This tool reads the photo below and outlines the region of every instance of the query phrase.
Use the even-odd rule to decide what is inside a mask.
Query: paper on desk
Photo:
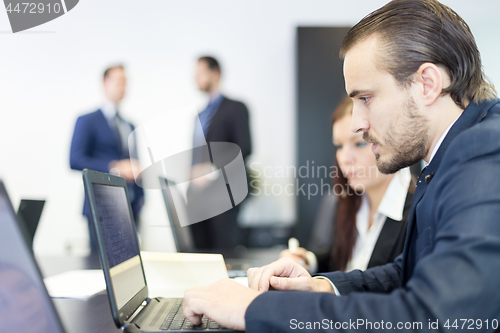
[[[141,252],[149,293],[152,297],[183,297],[185,290],[190,287],[209,284],[228,277],[228,275],[222,254],[208,254],[174,253],[145,252]]]
[[[43,279],[50,296],[56,298],[69,298],[86,299],[106,289],[106,286],[102,270],[74,270]]]
[[[234,278],[233,279],[233,280],[241,284],[246,287],[248,287],[248,277],[236,277]]]

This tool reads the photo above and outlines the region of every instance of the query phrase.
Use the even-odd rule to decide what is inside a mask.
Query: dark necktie
[[[127,144],[126,140],[124,143],[124,137],[128,136],[128,134],[126,133],[121,133],[123,132],[123,128],[122,126],[123,120],[120,116],[117,109],[117,111],[113,119],[113,125],[116,137],[117,137],[118,145],[120,149],[120,153],[122,157],[125,157],[127,148]]]

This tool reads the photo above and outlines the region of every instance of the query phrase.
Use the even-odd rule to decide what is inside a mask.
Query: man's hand
[[[290,290],[303,291],[326,292],[334,292],[328,280],[320,279],[313,279],[306,269],[292,259],[287,257],[284,257],[275,262],[260,268],[252,268],[247,271],[249,287],[262,292],[264,291],[268,291],[270,287],[276,290]]]
[[[129,183],[135,182],[134,172],[139,175],[140,171],[140,166],[138,160],[132,159],[125,159],[117,161],[112,161],[109,166],[110,173],[123,177]]]
[[[306,254],[307,250],[301,247],[298,247],[296,251],[292,253],[291,251],[287,249],[282,251],[279,256],[281,257],[279,258],[288,257],[294,260],[298,263],[306,268],[308,267],[308,263]]]
[[[212,284],[205,286],[194,287],[187,289],[184,296],[183,309],[184,316],[195,325],[200,325],[203,314],[226,328],[238,330],[245,330],[245,314],[247,309],[250,304],[260,293],[229,279],[223,279]]]
[[[209,185],[214,179],[214,173],[212,173],[218,169],[210,163],[200,163],[192,166],[190,176],[192,185],[199,189],[201,189]]]

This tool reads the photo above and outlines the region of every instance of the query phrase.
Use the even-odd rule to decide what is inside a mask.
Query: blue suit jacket
[[[390,322],[393,330],[399,322],[422,323],[421,331],[428,331],[429,320],[434,321],[438,318],[440,331],[450,331],[442,327],[448,319],[450,327],[457,318],[458,326],[462,325],[461,319],[483,320],[482,331],[492,331],[491,320],[500,318],[500,183],[498,177],[500,166],[500,105],[498,100],[478,104],[470,104],[450,130],[430,164],[419,178],[410,213],[410,218],[403,252],[393,263],[361,271],[328,273],[324,275],[333,281],[343,296],[323,293],[285,292],[272,291],[262,294],[253,301],[246,312],[247,332],[273,332],[292,331],[293,325],[299,322],[317,322],[324,324],[315,327],[329,331],[335,331],[324,320],[344,323],[345,330],[370,331],[370,326],[351,326],[357,319],[373,323]],[[487,330],[485,320],[490,322]]]
[[[72,169],[78,170],[89,169],[107,173],[109,164],[112,160],[120,160],[126,158],[131,158],[127,151],[123,154],[117,136],[114,131],[109,125],[107,120],[101,110],[97,111],[81,116],[77,119],[71,145],[70,154],[70,165]],[[129,195],[132,199],[131,205],[136,218],[142,205],[144,194],[143,189],[135,184],[128,186]],[[90,217],[89,208],[85,197],[83,212],[85,216]],[[130,124],[132,130],[135,128]],[[132,156],[132,158],[137,158],[137,156]]]

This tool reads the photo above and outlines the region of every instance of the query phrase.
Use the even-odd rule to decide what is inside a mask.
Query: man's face
[[[418,88],[413,84],[406,88],[401,88],[391,74],[384,70],[377,68],[376,64],[378,48],[377,37],[373,36],[353,46],[346,54],[344,65],[344,74],[347,94],[353,98],[353,115],[351,123],[351,132],[363,132],[363,138],[373,144],[371,148],[377,160],[377,166],[382,173],[393,173],[422,159],[427,153],[430,143],[428,131],[429,127],[429,122],[414,96],[418,96]]]
[[[219,73],[210,69],[206,61],[200,60],[202,61],[198,61],[196,71],[195,79],[197,83],[199,90],[205,92],[211,92],[217,83],[219,79]]]
[[[121,68],[114,68],[109,71],[108,76],[104,80],[104,86],[106,97],[115,103],[119,103],[123,98],[125,94],[126,88],[126,78],[124,70]]]

